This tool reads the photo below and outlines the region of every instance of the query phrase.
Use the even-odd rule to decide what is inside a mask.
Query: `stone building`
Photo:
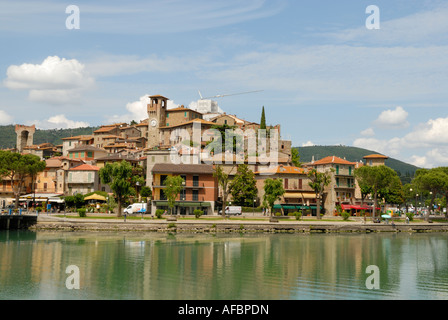
[[[16,149],[19,153],[23,152],[24,148],[28,147],[33,145],[33,139],[35,131],[35,125],[30,126],[20,125],[16,125],[15,127],[15,131],[17,136],[16,145]]]

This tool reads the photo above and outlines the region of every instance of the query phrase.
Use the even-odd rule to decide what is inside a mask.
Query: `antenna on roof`
[[[261,92],[265,90],[259,90],[246,92],[231,94],[215,95],[217,96],[203,98],[203,97],[198,89],[201,100],[217,98],[220,98],[230,96],[240,95],[252,93]]]

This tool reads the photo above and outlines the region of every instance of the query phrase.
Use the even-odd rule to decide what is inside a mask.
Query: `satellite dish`
[[[259,92],[265,91],[263,90],[252,91],[246,92],[232,94],[228,94],[218,95],[212,97],[208,97],[204,98],[200,92],[199,90],[198,90],[200,98],[201,98],[200,100],[212,99],[216,98],[220,98],[230,96],[240,95]]]

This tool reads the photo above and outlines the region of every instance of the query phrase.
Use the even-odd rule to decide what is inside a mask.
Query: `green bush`
[[[280,212],[275,212],[275,216],[282,216],[282,213]]]
[[[77,211],[79,215],[79,217],[86,217],[86,208],[80,208],[78,209],[77,210]]]
[[[198,219],[203,215],[203,211],[198,209],[197,209],[193,212],[194,214],[196,219]]]
[[[298,212],[294,212],[294,214],[296,218],[296,220],[300,220],[301,216],[302,216],[302,212],[300,211]]]
[[[157,209],[155,213],[155,214],[157,218],[157,219],[161,219],[164,213],[164,210],[162,209]]]
[[[413,221],[414,219],[414,213],[412,212],[407,212],[406,215],[409,219],[409,221]]]
[[[341,216],[342,216],[344,221],[347,221],[349,219],[350,215],[350,213],[349,213],[344,210],[343,212],[342,210]]]

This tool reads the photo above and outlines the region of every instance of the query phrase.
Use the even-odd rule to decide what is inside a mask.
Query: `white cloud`
[[[366,149],[386,155],[391,156],[398,156],[403,146],[402,143],[402,139],[397,137],[393,138],[384,140],[373,138],[358,138],[353,142],[353,146]]]
[[[409,122],[407,121],[408,113],[400,106],[399,106],[394,110],[387,110],[381,113],[377,120],[374,123],[380,126],[392,129],[400,128],[404,128],[409,126]]]
[[[0,110],[0,125],[7,125],[11,124],[13,120],[12,116],[11,116],[4,111],[2,110]]]
[[[407,134],[404,138],[408,143],[409,145],[420,146],[418,147],[425,146],[429,147],[433,146],[448,145],[448,118],[443,118],[431,119],[425,123],[421,124],[414,129],[411,133]]]
[[[448,118],[431,119],[415,127],[413,131],[401,137],[396,137],[389,139],[363,138],[356,139],[353,143],[353,146],[367,149],[394,157],[400,156],[403,161],[408,161],[413,164],[420,167],[425,167],[448,166]],[[403,153],[410,153],[409,159],[404,159]],[[414,154],[417,149],[421,150],[423,154]]]
[[[411,164],[415,165],[419,167],[430,168],[441,166],[448,166],[448,148],[444,147],[440,147],[429,150],[424,156],[414,155],[410,159]]]
[[[418,167],[425,168],[425,167],[428,168],[427,157],[423,156],[413,155],[411,158],[410,163]]]
[[[316,145],[312,142],[310,141],[306,141],[308,142],[302,144],[302,147],[310,147]]]
[[[9,66],[7,70],[7,77],[4,82],[5,86],[10,89],[17,90],[29,90],[29,99],[32,101],[49,103],[50,104],[64,104],[76,102],[79,100],[81,92],[91,87],[94,83],[94,79],[88,75],[83,64],[74,59],[70,60],[62,59],[57,56],[49,56],[40,64],[29,64],[25,63],[19,66],[15,65]]]
[[[362,136],[371,137],[375,135],[375,133],[373,129],[374,128],[370,128],[363,130],[361,133]]]
[[[35,124],[37,128],[42,129],[61,129],[59,128],[66,129],[71,128],[88,127],[91,125],[90,124],[86,122],[82,121],[75,121],[67,119],[65,115],[62,114],[53,116],[46,120],[41,121],[39,120],[34,121],[33,124]]]
[[[150,102],[149,95],[144,95],[137,101],[131,102],[126,105],[126,109],[128,113],[121,115],[114,115],[106,118],[107,123],[119,123],[124,122],[129,123],[133,120],[137,122],[141,121],[148,118],[147,110],[147,106]],[[167,105],[167,109],[171,109],[180,107],[172,101],[168,99]]]

